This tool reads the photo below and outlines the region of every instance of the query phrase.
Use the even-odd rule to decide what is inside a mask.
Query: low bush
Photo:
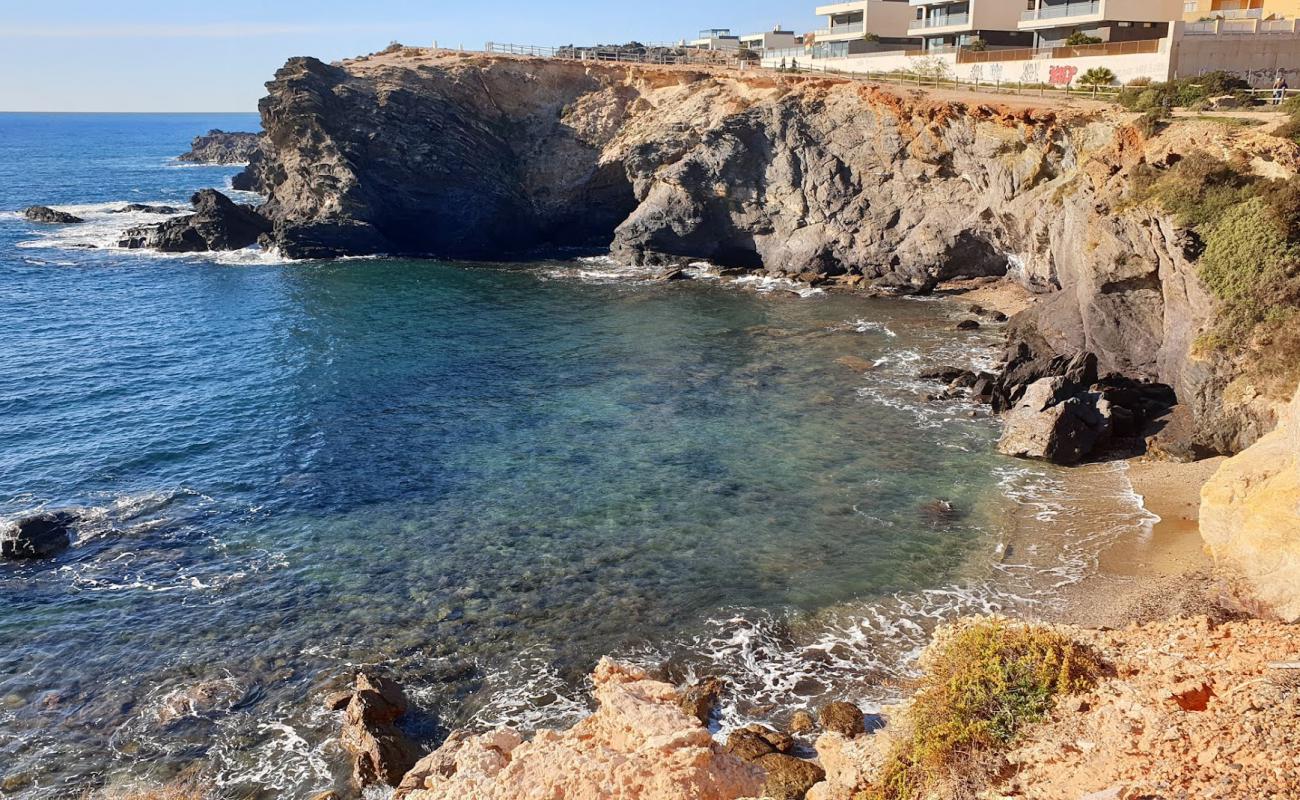
[[[1190,107],[1214,97],[1229,95],[1240,98],[1246,105],[1254,101],[1247,91],[1250,87],[1247,82],[1227,72],[1212,72],[1192,78],[1178,79],[1167,82],[1129,82],[1119,94],[1117,100],[1123,107],[1136,111],[1147,111],[1157,107]]]
[[[1300,333],[1294,330],[1300,320],[1300,178],[1268,179],[1253,175],[1248,164],[1226,162],[1203,153],[1192,153],[1167,170],[1144,165],[1130,173],[1135,201],[1154,200],[1199,237],[1202,247],[1196,266],[1204,286],[1220,301],[1220,310],[1211,328],[1198,339],[1197,350],[1202,353],[1213,350],[1239,357],[1243,369],[1261,389],[1288,395],[1300,377]]]
[[[982,619],[960,624],[938,639],[926,656],[910,713],[910,734],[891,752],[876,785],[861,796],[866,800],[917,800],[943,788],[945,798],[972,794],[990,777],[996,763],[1024,726],[1044,719],[1059,695],[1082,691],[1093,686],[1102,669],[1095,654],[1048,628],[1010,623],[996,619]]]

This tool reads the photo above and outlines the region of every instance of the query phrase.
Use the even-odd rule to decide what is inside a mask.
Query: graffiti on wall
[[[1070,85],[1074,80],[1079,71],[1077,67],[1071,66],[1051,66],[1049,69],[1049,75],[1048,82],[1053,85],[1066,86]]]

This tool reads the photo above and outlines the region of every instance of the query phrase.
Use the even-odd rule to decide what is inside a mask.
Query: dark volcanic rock
[[[73,224],[82,223],[86,220],[69,213],[55,210],[44,206],[32,206],[22,210],[22,216],[31,221],[48,224]]]
[[[124,234],[118,245],[130,249],[148,248],[177,253],[235,250],[250,246],[261,236],[270,232],[272,225],[250,206],[236,204],[224,195],[214,190],[206,189],[195,194],[191,200],[196,213],[167,220],[159,224],[130,228]]]
[[[351,754],[353,761],[353,780],[360,789],[377,783],[396,788],[419,759],[420,755],[415,745],[395,724],[406,712],[408,705],[401,687],[391,680],[362,673],[358,675],[353,693],[345,708],[340,743]]]
[[[1075,465],[1108,443],[1113,432],[1112,405],[1098,392],[1071,392],[1068,378],[1043,378],[1030,386],[1017,404],[1004,418],[1004,432],[997,449],[1004,454],[1024,458],[1041,459],[1064,465]]]
[[[226,132],[213,128],[206,135],[195,137],[192,142],[190,151],[178,157],[181,162],[200,164],[227,165],[248,163],[258,150],[260,135],[256,133],[242,132]]]
[[[69,547],[71,540],[71,530],[79,519],[75,514],[68,512],[49,512],[21,519],[8,530],[0,534],[0,557],[16,560],[43,559],[56,555]]]
[[[132,203],[115,210],[111,213],[132,213],[130,212],[164,215],[171,215],[180,213],[182,210],[175,207],[162,205],[152,205]]]

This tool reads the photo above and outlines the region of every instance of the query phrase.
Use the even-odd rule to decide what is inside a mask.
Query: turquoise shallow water
[[[382,665],[407,683],[421,710],[410,726],[430,743],[449,727],[506,722],[528,726],[570,719],[584,709],[583,678],[600,654],[615,653],[679,676],[722,671],[736,682],[729,719],[772,718],[793,705],[840,695],[872,700],[942,615],[1036,602],[1034,575],[1076,570],[1076,558],[1027,553],[1023,570],[1004,570],[1008,495],[1050,518],[1052,476],[990,455],[996,427],[964,406],[928,404],[914,375],[928,365],[987,362],[997,334],[954,335],[955,304],[760,291],[715,280],[658,285],[598,260],[502,265],[379,260],[287,264],[254,252],[211,258],[163,258],[103,248],[130,219],[106,212],[126,201],[180,201],[199,186],[223,185],[233,169],[175,167],[168,159],[207,127],[251,128],[253,118],[0,116],[0,213],[36,202],[74,206],[88,226],[53,230],[0,214],[0,517],[73,506],[88,515],[73,550],[48,565],[0,565],[0,769],[14,797],[78,796],[85,787],[202,765],[230,795],[303,796],[341,779],[334,720],[318,708],[319,695],[359,665]],[[847,355],[877,363],[867,374],[836,362]],[[956,514],[935,513],[936,499],[952,502]]]

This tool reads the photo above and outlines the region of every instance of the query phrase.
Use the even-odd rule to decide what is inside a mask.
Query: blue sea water
[[[0,779],[5,797],[52,797],[195,770],[227,796],[304,797],[347,780],[334,717],[319,702],[360,666],[381,667],[404,682],[418,707],[408,726],[429,744],[451,727],[512,723],[527,728],[570,720],[585,710],[584,675],[607,652],[679,677],[718,672],[733,680],[726,720],[770,719],[833,696],[878,702],[938,619],[969,611],[1035,606],[1088,566],[1090,541],[1069,524],[1007,557],[1026,520],[1057,521],[1069,502],[1055,475],[992,455],[996,426],[965,403],[930,403],[916,374],[929,365],[991,363],[998,332],[955,335],[956,303],[868,299],[713,278],[663,285],[600,258],[507,265],[371,259],[293,263],[259,251],[177,258],[115,249],[115,232],[149,217],[111,212],[129,201],[181,205],[199,187],[224,187],[237,168],[180,166],[172,160],[198,132],[256,129],[255,115],[0,115],[0,520],[43,509],[76,508],[85,516],[72,550],[49,563],[0,565]],[[82,226],[38,226],[12,212],[36,203],[68,209],[89,220]],[[876,364],[866,372],[840,360],[850,356]]]

